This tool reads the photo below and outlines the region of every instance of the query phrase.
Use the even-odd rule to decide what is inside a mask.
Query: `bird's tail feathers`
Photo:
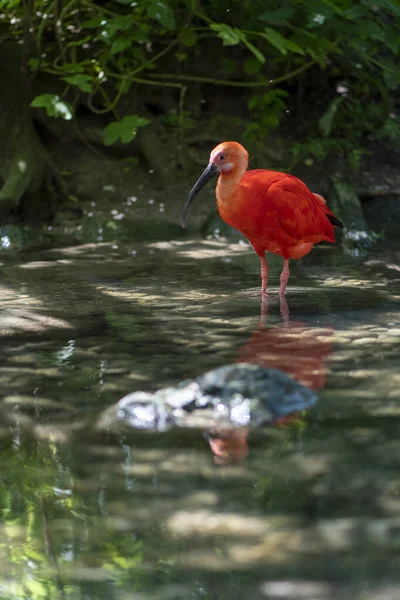
[[[324,206],[325,208],[325,212],[328,219],[333,226],[336,227],[342,228],[343,226],[342,222],[334,215],[326,205],[326,199],[322,196],[318,194],[314,193],[314,197],[318,199]]]
[[[343,226],[342,222],[336,217],[332,214],[327,213],[327,216],[331,224],[335,227],[337,227],[342,228]]]

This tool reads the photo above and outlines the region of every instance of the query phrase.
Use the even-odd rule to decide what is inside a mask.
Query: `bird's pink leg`
[[[261,266],[261,275],[262,283],[261,292],[263,298],[266,294],[266,293],[268,282],[268,266],[266,261],[265,254],[262,256],[260,256]]]
[[[265,327],[268,313],[268,295],[265,293],[266,294],[262,295],[261,304],[260,325],[261,328]]]
[[[280,278],[280,293],[279,291],[280,296],[284,296],[286,292],[286,288],[288,281],[290,272],[289,271],[289,259],[284,259],[284,264],[282,272]]]
[[[290,314],[288,304],[284,296],[280,296],[280,312],[285,326],[287,326],[289,323]]]

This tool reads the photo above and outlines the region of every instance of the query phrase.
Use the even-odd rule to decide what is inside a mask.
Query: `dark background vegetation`
[[[174,437],[110,437],[110,431],[93,431],[99,412],[132,389],[156,389],[246,354],[246,359],[270,329],[259,328],[259,298],[236,291],[260,285],[254,255],[228,262],[236,252],[196,240],[177,251],[174,245],[135,245],[144,228],[157,238],[161,222],[173,224],[180,235],[179,218],[187,192],[204,167],[212,146],[225,139],[235,139],[247,146],[254,166],[289,170],[304,178],[314,191],[324,193],[346,226],[347,240],[370,242],[368,227],[398,236],[400,175],[399,67],[400,9],[398,0],[286,0],[187,0],[0,0],[0,246],[13,243],[2,229],[41,223],[47,228],[68,221],[93,221],[93,240],[107,240],[95,214],[103,205],[111,235],[123,226],[131,243],[120,252],[114,245],[61,247],[39,253],[1,254],[1,382],[4,397],[0,404],[0,599],[131,598],[266,599],[261,587],[270,581],[293,581],[304,597],[369,598],[398,597],[400,454],[398,365],[400,333],[398,318],[398,259],[378,252],[361,267],[356,261],[342,267],[336,256],[312,254],[298,273],[303,283],[293,299],[292,316],[320,339],[322,327],[334,325],[337,332],[327,388],[314,417],[252,438],[253,450],[242,470],[214,470],[204,437],[188,433]],[[190,217],[190,227],[202,225],[212,208],[205,195]],[[300,364],[311,365],[303,336],[298,336]],[[188,514],[186,529],[173,529],[174,515]],[[325,377],[326,351],[319,353],[315,371]],[[271,300],[268,326],[278,318],[278,305]],[[131,218],[118,210],[129,201]]]
[[[394,194],[397,207],[398,183],[394,174],[400,145],[399,84],[400,6],[396,0],[268,0],[201,2],[197,0],[69,0],[2,0],[0,25],[1,79],[1,106],[0,217],[3,222],[51,221],[61,210],[72,210],[78,217],[85,203],[104,196],[104,188],[111,185],[117,201],[136,191],[137,186],[157,192],[180,209],[189,184],[204,165],[212,146],[225,139],[237,139],[249,149],[252,166],[293,171],[328,197],[350,229],[367,230],[358,199],[380,198],[386,191]],[[176,209],[156,218],[176,219]]]

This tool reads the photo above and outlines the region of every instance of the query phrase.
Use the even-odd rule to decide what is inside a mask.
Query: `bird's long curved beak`
[[[189,194],[184,209],[181,220],[181,225],[184,229],[185,225],[185,218],[188,211],[196,195],[197,195],[207,182],[211,180],[214,176],[218,174],[218,170],[213,163],[209,163],[209,164],[196,183]]]

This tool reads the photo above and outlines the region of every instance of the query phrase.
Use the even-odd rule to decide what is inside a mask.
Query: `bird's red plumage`
[[[324,203],[322,198],[314,195],[302,181],[295,177],[285,173],[260,169],[245,172],[236,186],[229,193],[229,201],[224,200],[224,187],[229,188],[229,174],[220,178],[221,183],[217,189],[217,195],[220,214],[224,221],[242,232],[249,240],[260,256],[269,251],[287,258],[299,258],[310,251],[313,244],[322,241],[334,242],[334,230],[326,214],[333,215]]]
[[[181,223],[184,227],[186,214],[195,196],[213,175],[219,174],[216,190],[217,202],[220,214],[224,221],[244,234],[248,239],[259,256],[261,265],[262,295],[266,293],[268,281],[268,267],[265,256],[266,251],[280,255],[285,259],[280,279],[279,295],[284,297],[289,276],[289,258],[298,259],[310,252],[314,244],[322,241],[335,242],[333,226],[343,226],[327,207],[323,197],[312,192],[301,180],[289,174],[261,169],[248,171],[248,154],[245,148],[236,142],[224,142],[212,149],[208,166],[198,180],[189,195],[183,213]]]

